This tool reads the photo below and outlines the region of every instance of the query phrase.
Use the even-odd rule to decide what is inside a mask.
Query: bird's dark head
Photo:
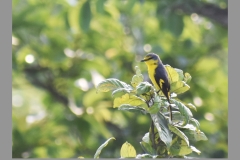
[[[149,53],[144,57],[144,59],[140,61],[143,62],[144,62],[148,65],[156,64],[161,63],[161,61],[158,55],[153,53]]]

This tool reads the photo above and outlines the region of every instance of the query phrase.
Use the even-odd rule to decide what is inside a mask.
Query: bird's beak
[[[146,61],[144,60],[144,59],[140,61],[142,62]]]

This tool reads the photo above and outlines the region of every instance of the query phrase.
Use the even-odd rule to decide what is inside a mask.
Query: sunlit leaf
[[[202,151],[200,151],[196,148],[194,146],[190,146],[190,147],[192,150],[193,151],[197,153],[199,156],[201,152]]]
[[[189,122],[189,124],[191,124],[197,128],[195,129],[198,129],[199,131],[200,127],[200,123],[196,120],[197,119],[191,118]]]
[[[80,16],[79,24],[81,28],[84,32],[87,32],[89,30],[90,24],[90,23],[92,16],[90,5],[90,1],[88,0],[82,5],[81,11],[80,9],[80,14],[79,18]]]
[[[121,106],[123,104],[127,104],[131,106],[139,106],[146,103],[145,102],[145,101],[139,97],[138,97],[134,95],[124,94],[123,96],[115,98],[114,101],[114,105],[113,107],[115,108]]]
[[[169,65],[164,65],[168,75],[170,83],[171,85],[171,83],[179,81],[179,75],[176,70]]]
[[[183,81],[176,81],[178,82],[173,82],[171,85],[170,92],[175,92],[173,93],[179,94],[183,93],[190,89],[190,86],[188,85]]]
[[[192,113],[189,108],[188,108],[182,103],[176,100],[172,99],[171,101],[179,108],[179,111],[181,114],[182,115],[185,117],[185,120],[183,124],[182,123],[183,126],[187,124],[192,116]]]
[[[143,82],[144,77],[143,76],[141,73],[141,71],[139,67],[137,66],[135,66],[136,73],[137,74],[133,76],[132,79],[131,83],[133,87],[137,87],[139,84],[139,83]]]
[[[115,97],[119,97],[127,93],[130,93],[131,90],[124,88],[120,88],[118,89],[117,89],[112,92],[112,95],[115,99]]]
[[[186,76],[184,76],[184,80],[187,84],[188,83],[190,82],[192,78],[190,74],[186,72],[184,75]]]
[[[167,148],[169,148],[172,140],[172,135],[168,127],[168,122],[166,118],[160,113],[159,112],[156,114],[151,114],[151,117],[157,130],[159,134],[160,139],[166,144]]]
[[[120,154],[121,158],[125,158],[136,157],[136,151],[134,147],[130,144],[130,143],[126,142],[122,145],[120,152]]]
[[[195,107],[192,103],[187,103],[189,104],[185,104],[188,108],[193,109],[196,111],[197,111],[196,105]]]
[[[177,73],[178,73],[179,77],[179,81],[182,81],[184,78],[183,71],[181,69],[175,68],[174,68]]]
[[[190,89],[190,86],[188,85],[183,81],[176,81],[178,82],[173,82],[171,85],[170,92],[175,92],[173,93],[179,94],[183,93]]]
[[[198,130],[194,127],[195,128],[185,129],[181,129],[181,130],[189,139],[190,140],[195,141],[199,141],[204,140],[204,141],[208,140],[208,139],[204,133],[202,131]]]
[[[124,82],[123,82],[119,80],[114,78],[109,78],[111,79],[107,79],[98,84],[99,85],[95,88],[97,88],[97,92],[106,92],[120,88],[130,89],[128,90],[132,89],[132,87]]]
[[[99,147],[96,152],[94,156],[94,159],[98,159],[101,152],[103,148],[105,148],[108,144],[110,140],[114,139],[115,141],[115,139],[116,138],[112,137],[110,138]]]
[[[142,139],[145,143],[149,143],[150,141],[149,136],[149,132],[147,132]]]
[[[138,86],[137,84],[136,91],[137,95],[141,95],[148,92],[152,89],[152,85],[150,83],[146,82],[141,82],[141,84],[140,82]]]
[[[172,146],[171,144],[170,151],[171,155],[176,156],[182,156],[192,153],[192,151],[191,147],[187,145],[187,143],[183,140],[176,138],[173,140]]]
[[[140,83],[143,81],[143,75],[139,76],[140,75],[134,75],[132,78],[132,79],[131,83],[133,87],[137,87],[139,84]]]
[[[144,108],[140,107],[132,106],[128,104],[122,104],[124,105],[120,105],[118,108],[118,110],[123,110],[133,112],[139,112],[143,114],[147,114],[147,112]]]
[[[172,123],[178,126],[180,126],[178,125],[182,126],[183,122],[184,124],[185,118],[179,111],[172,111]]]
[[[170,130],[178,136],[183,140],[185,141],[188,146],[189,146],[189,141],[186,135],[176,127],[172,125],[168,125]]]

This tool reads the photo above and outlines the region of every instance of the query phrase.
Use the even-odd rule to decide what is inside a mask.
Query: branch
[[[195,3],[188,2],[190,3],[179,4],[173,7],[174,10],[182,10],[184,13],[189,14],[196,13],[200,15],[210,19],[220,24],[225,27],[228,27],[228,8],[224,9],[222,9],[217,6],[213,4],[204,4],[200,5]]]
[[[29,82],[36,86],[46,90],[58,101],[62,103],[66,108],[68,105],[68,98],[57,91],[52,82],[53,82],[53,76],[51,70],[47,68],[43,68],[39,66],[36,66],[34,67],[25,68],[24,71],[28,77]],[[37,75],[42,74],[41,76],[44,76],[44,73],[46,73],[45,77],[43,77],[47,79],[43,81],[39,79]]]

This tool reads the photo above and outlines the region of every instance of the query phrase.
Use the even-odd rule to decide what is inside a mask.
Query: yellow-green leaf
[[[192,153],[192,150],[190,146],[188,146],[184,140],[181,140],[177,138],[175,140],[174,138],[172,145],[171,143],[170,151],[171,155],[176,156],[184,156],[188,154]]]
[[[141,71],[139,67],[137,66],[135,66],[136,73],[137,74],[133,76],[132,79],[131,83],[134,88],[138,86],[139,84],[139,83],[143,82],[144,78],[142,74],[141,75]]]
[[[197,111],[196,105],[195,107],[192,103],[187,103],[189,104],[185,104],[188,108],[193,109],[196,111]]]
[[[188,73],[183,74],[185,75],[184,80],[187,84],[188,83],[190,82],[192,78],[190,74]]]
[[[171,92],[175,92],[173,93],[179,94],[183,93],[190,89],[190,86],[188,85],[183,81],[176,81],[178,82],[173,82],[171,85],[170,93]]]
[[[145,101],[139,97],[138,97],[134,95],[124,94],[123,96],[115,98],[114,101],[114,106],[113,106],[114,108],[118,107],[123,104],[128,104],[132,106],[139,106],[145,103]]]
[[[126,142],[122,145],[120,152],[120,154],[121,158],[125,158],[136,157],[136,151],[134,147],[130,144],[130,143]]]
[[[176,127],[172,125],[168,124],[170,125],[168,125],[170,130],[181,138],[183,139],[181,140],[184,140],[189,147],[189,141],[187,136],[181,131]]]
[[[142,76],[144,75],[134,75],[132,78],[132,79],[131,83],[133,87],[135,87],[139,85],[139,83],[143,82],[144,77]]]
[[[174,68],[177,73],[178,73],[179,77],[179,81],[182,81],[184,78],[183,71],[179,69],[175,68]]]
[[[170,84],[174,82],[180,81],[179,80],[179,75],[176,70],[169,65],[165,65],[165,68],[167,72],[169,78]]]
[[[119,97],[127,93],[130,93],[130,90],[125,88],[121,88],[117,89],[112,92],[112,96],[115,97]]]

